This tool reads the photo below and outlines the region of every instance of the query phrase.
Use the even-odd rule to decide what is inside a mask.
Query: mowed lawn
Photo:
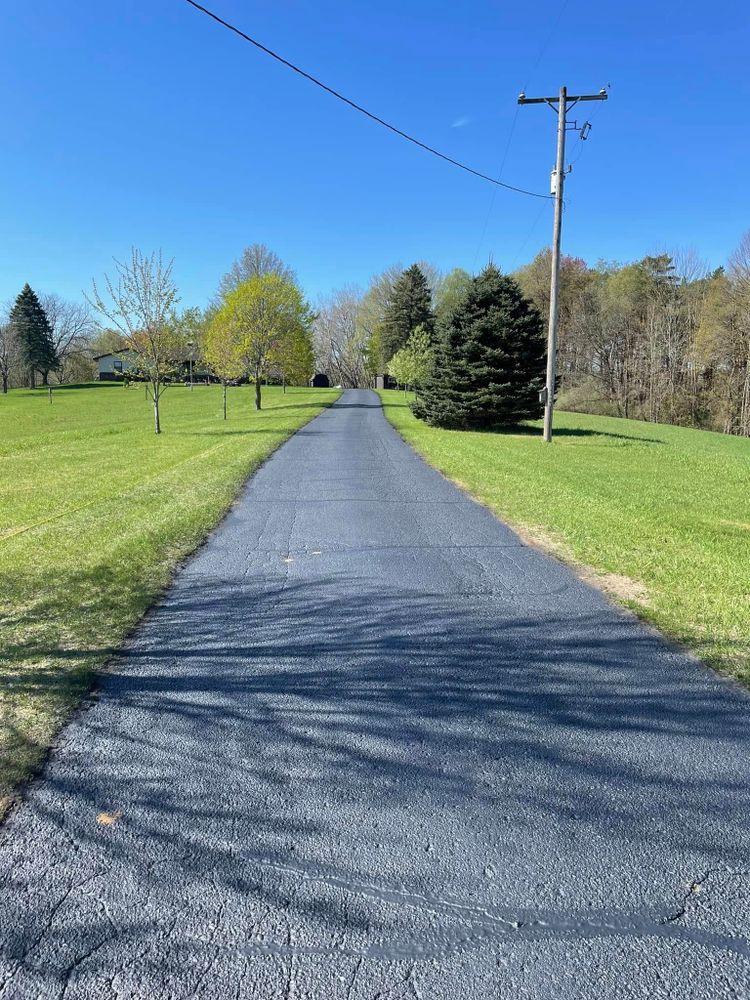
[[[583,575],[610,591],[616,598],[720,670],[750,685],[750,440],[677,427],[563,412],[555,414],[556,434],[552,445],[542,443],[537,422],[507,433],[475,433],[433,429],[414,419],[402,392],[381,391],[386,415],[406,440],[434,466],[529,537],[583,568]]]
[[[252,392],[245,387],[229,389],[229,420],[221,420],[221,388],[170,386],[163,398],[163,434],[153,434],[152,408],[141,386],[101,385],[55,389],[51,405],[44,390],[15,390],[0,399],[0,813],[9,804],[13,788],[36,769],[61,722],[90,686],[94,670],[107,659],[168,582],[175,565],[198,544],[226,510],[249,474],[285,439],[339,396],[335,390],[264,388],[264,409],[259,413],[252,408]]]

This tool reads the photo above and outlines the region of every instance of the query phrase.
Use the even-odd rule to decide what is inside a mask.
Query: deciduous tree
[[[314,372],[315,354],[313,344],[312,332],[308,323],[301,323],[297,329],[293,329],[287,336],[283,337],[274,352],[273,363],[281,375],[284,392],[288,385],[307,385],[310,381]]]
[[[204,358],[205,339],[208,322],[208,313],[198,307],[188,307],[174,314],[171,321],[174,326],[176,340],[184,346],[191,371],[194,371]],[[192,389],[193,382],[191,377],[190,388]]]
[[[411,334],[405,346],[397,351],[389,363],[388,368],[390,374],[396,381],[406,389],[410,387],[419,390],[429,376],[433,357],[433,336],[420,324]]]
[[[68,381],[75,371],[85,369],[96,327],[89,304],[85,302],[70,302],[53,293],[40,296],[41,302],[49,321],[52,341],[58,361],[56,372],[58,380],[62,383]]]
[[[261,383],[268,373],[277,351],[281,351],[286,338],[295,336],[300,330],[309,328],[312,318],[309,307],[296,285],[274,273],[252,276],[227,294],[211,325],[209,341],[219,327],[224,326],[223,336],[227,345],[232,345],[231,356],[240,361],[244,372],[255,382],[255,409],[261,409]]]
[[[20,354],[18,342],[14,327],[6,316],[0,323],[0,381],[3,394],[7,394],[13,373],[20,363]]]
[[[370,382],[369,357],[370,337],[367,326],[361,322],[360,306],[362,301],[355,288],[343,288],[335,291],[319,303],[314,324],[316,357],[319,370],[327,374],[332,384],[347,387],[366,387]]]
[[[211,319],[206,327],[202,350],[204,359],[215,376],[220,380],[223,390],[223,420],[227,419],[227,385],[244,375],[244,366],[240,355],[238,339],[233,325],[220,318],[217,312]]]
[[[296,274],[277,254],[262,243],[256,243],[244,249],[239,259],[233,263],[230,269],[222,278],[219,287],[219,305],[228,294],[250,278],[273,274],[294,285],[298,284]]]
[[[126,348],[131,354],[137,369],[147,381],[153,405],[155,433],[161,433],[160,400],[169,379],[180,370],[185,347],[184,341],[174,321],[174,310],[179,299],[172,275],[173,261],[164,264],[161,253],[144,254],[134,247],[128,262],[124,263],[115,260],[115,277],[104,277],[106,299],[94,281],[92,298],[86,300],[113,324],[122,337]]]
[[[382,338],[384,321],[392,298],[394,285],[403,271],[402,265],[394,264],[371,279],[369,286],[357,305],[356,314],[356,326],[365,347],[366,368],[368,376],[373,376],[386,370],[385,361],[383,357]]]
[[[439,281],[434,294],[436,320],[446,317],[452,313],[461,299],[466,293],[471,283],[472,277],[467,271],[461,268],[455,268]]]
[[[91,351],[96,355],[100,355],[108,353],[115,353],[126,348],[125,340],[120,332],[116,330],[105,328],[100,328],[93,336],[91,342]]]

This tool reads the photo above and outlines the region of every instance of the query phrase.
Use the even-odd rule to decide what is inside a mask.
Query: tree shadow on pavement
[[[148,618],[102,682],[104,697],[72,723],[22,814],[47,839],[39,846],[53,887],[23,877],[34,865],[16,851],[15,889],[4,898],[21,921],[2,946],[8,964],[22,960],[29,934],[45,936],[46,975],[63,977],[87,947],[86,975],[107,967],[108,941],[132,939],[134,952],[164,924],[186,942],[208,923],[215,927],[213,946],[233,948],[231,925],[240,922],[242,940],[284,957],[291,917],[327,953],[353,964],[374,935],[397,963],[419,948],[431,955],[426,912],[445,923],[436,955],[465,945],[467,921],[492,939],[526,924],[528,936],[569,935],[557,895],[561,882],[579,908],[575,885],[596,873],[607,878],[613,900],[625,895],[639,865],[671,872],[673,889],[648,918],[614,910],[590,916],[602,934],[636,936],[669,915],[699,859],[721,865],[747,863],[746,818],[750,809],[747,700],[625,616],[606,608],[577,615],[500,601],[497,595],[432,595],[404,590],[374,594],[361,579],[285,580],[274,574],[251,576],[241,585],[185,576]],[[70,921],[61,921],[55,871],[63,855],[82,880]],[[13,822],[0,838],[3,861],[12,847]],[[416,915],[405,929],[399,922],[404,908]]]

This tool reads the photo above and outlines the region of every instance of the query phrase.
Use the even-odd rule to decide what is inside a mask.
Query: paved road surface
[[[749,700],[623,616],[559,564],[541,556],[421,462],[387,424],[373,392],[350,391],[276,453],[249,485],[237,506],[140,629],[103,685],[102,698],[67,727],[42,779],[0,834],[0,999],[261,998],[334,1000],[750,997],[749,833],[750,719]]]

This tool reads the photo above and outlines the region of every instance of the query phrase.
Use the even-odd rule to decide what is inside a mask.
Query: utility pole
[[[575,104],[585,101],[606,100],[608,96],[605,88],[595,95],[567,95],[567,88],[562,86],[558,97],[527,98],[523,92],[518,97],[518,104],[546,104],[556,111],[558,116],[556,165],[551,178],[551,192],[555,199],[552,253],[546,382],[540,397],[544,404],[544,419],[543,438],[545,442],[551,442],[557,365],[557,332],[559,309],[560,254],[565,168],[565,137],[568,130],[567,113]],[[577,122],[571,124],[573,130],[580,131],[582,140],[587,137],[591,124],[587,122],[579,129]]]

